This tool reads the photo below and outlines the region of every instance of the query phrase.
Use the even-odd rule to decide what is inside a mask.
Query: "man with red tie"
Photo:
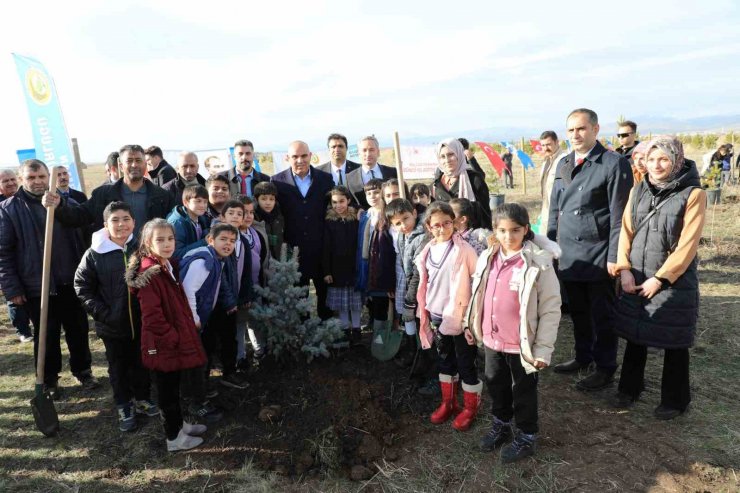
[[[612,151],[607,150],[597,139],[599,128],[597,113],[589,109],[581,108],[571,112],[567,119],[567,134],[575,150],[558,162],[550,202],[550,210],[547,229],[550,239],[557,241],[563,252],[559,260],[558,275],[564,285],[574,326],[575,358],[555,366],[554,371],[558,373],[576,372],[595,364],[596,370],[576,383],[579,389],[589,391],[602,389],[611,384],[616,367],[618,340],[613,328],[613,312],[615,300],[614,282],[612,276],[616,275],[617,250],[623,211],[633,183],[631,167],[627,159]]]
[[[223,174],[229,179],[229,191],[232,198],[242,195],[252,197],[254,188],[259,182],[270,181],[270,177],[254,169],[254,148],[252,142],[248,140],[239,140],[234,145],[234,155],[236,163],[236,168],[232,168]]]

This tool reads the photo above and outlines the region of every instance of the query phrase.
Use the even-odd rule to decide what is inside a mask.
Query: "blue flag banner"
[[[55,87],[52,78],[41,63],[35,59],[13,54],[19,76],[22,84],[31,123],[36,154],[36,158],[41,160],[50,168],[54,166],[64,166],[68,168],[70,176],[70,187],[81,191],[81,183],[71,144],[67,133]]]
[[[515,147],[510,143],[506,141],[500,141],[500,143],[503,147],[507,149],[511,152],[514,153],[515,151]]]
[[[22,149],[16,151],[17,157],[18,155],[19,164],[22,164],[25,160],[30,159],[35,159],[36,157],[36,150],[34,149]]]
[[[530,156],[526,154],[523,150],[517,150],[517,155],[520,161],[524,167],[526,169],[531,168],[530,167],[534,169],[535,165]]]

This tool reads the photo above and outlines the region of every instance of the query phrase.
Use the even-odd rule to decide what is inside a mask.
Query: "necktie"
[[[376,177],[374,168],[372,169],[371,170],[371,175],[374,180]]]
[[[578,166],[582,165],[585,160],[585,158],[579,158],[577,161],[577,166]]]
[[[338,185],[343,185],[343,182],[342,171],[340,168],[338,171]]]
[[[241,179],[241,194],[246,196],[247,194],[247,180],[245,176],[242,176]]]

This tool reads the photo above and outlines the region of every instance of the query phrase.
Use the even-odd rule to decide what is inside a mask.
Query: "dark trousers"
[[[664,349],[664,359],[661,388],[661,404],[669,408],[684,411],[691,400],[689,377],[689,349]],[[635,344],[628,341],[625,350],[618,390],[631,396],[636,399],[644,389],[644,374],[647,358],[647,347]]]
[[[180,371],[168,372],[164,372],[154,371],[153,373],[156,386],[157,386],[158,404],[162,415],[165,434],[168,440],[174,440],[177,436],[182,426],[183,419],[179,400],[180,376]]]
[[[435,341],[437,348],[439,373],[452,376],[459,374],[461,380],[468,385],[476,385],[479,381],[476,368],[477,347],[468,343],[463,334],[452,336],[439,334],[435,327]]]
[[[507,168],[504,169],[504,172],[505,188],[509,188],[513,189],[514,188],[513,181],[513,171],[507,167]]]
[[[326,306],[327,290],[327,286],[320,274],[318,274],[314,277],[302,275],[300,281],[300,286],[309,286],[309,281],[313,281],[315,289],[317,301],[317,315],[323,320],[327,320],[333,317],[333,311]]]
[[[143,367],[141,361],[141,348],[140,338],[132,339],[121,339],[102,337],[105,348],[105,352],[108,363],[108,373],[116,405],[123,405],[130,402],[132,398],[139,400],[150,400],[150,377],[149,370]]]
[[[372,319],[379,321],[388,321],[388,312],[389,308],[390,300],[387,296],[371,296],[370,313]]]
[[[538,373],[527,374],[522,366],[519,354],[512,354],[495,351],[485,347],[485,376],[487,385],[492,401],[492,414],[501,421],[508,422],[514,417],[518,429],[527,434],[533,434],[538,432],[538,396],[537,391]]]
[[[32,333],[29,324],[30,323],[28,314],[24,305],[17,305],[8,301],[7,304],[8,312],[11,323],[16,330],[16,335],[21,336],[32,336]]]
[[[49,297],[49,310],[47,322],[47,335],[44,382],[48,385],[55,385],[62,368],[61,339],[61,329],[64,328],[64,333],[70,356],[69,363],[71,371],[78,378],[91,370],[91,356],[88,337],[89,326],[86,314],[75,293],[72,285],[57,286],[57,294]],[[39,339],[38,332],[40,325],[40,311],[41,297],[27,299],[26,308],[34,326],[34,364],[37,360]]]
[[[180,371],[181,394],[182,398],[186,405],[189,404],[200,405],[206,401],[206,375],[210,371],[207,364],[204,366],[186,369]]]
[[[618,346],[618,339],[613,329],[614,306],[615,302],[614,280],[592,282],[585,282],[563,281],[567,293],[570,313],[574,326],[576,360],[581,363],[588,363],[595,362],[598,370],[612,375],[616,369],[616,358]]]
[[[237,318],[236,313],[226,314],[225,310],[216,308],[213,311],[202,333],[202,339],[205,351],[208,356],[208,361],[207,372],[213,367],[213,357],[220,348],[220,357],[223,368],[223,374],[227,375],[235,372],[236,368],[237,344],[236,338]]]

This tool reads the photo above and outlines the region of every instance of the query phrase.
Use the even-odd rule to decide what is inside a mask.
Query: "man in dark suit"
[[[601,145],[597,139],[599,128],[597,114],[590,109],[575,109],[567,118],[567,133],[575,150],[558,162],[551,198],[548,225],[548,237],[557,241],[562,251],[558,266],[559,274],[568,296],[570,313],[574,325],[575,347],[575,359],[556,365],[554,371],[560,373],[576,372],[595,363],[596,371],[579,381],[576,386],[582,390],[598,390],[611,384],[616,367],[618,340],[613,330],[613,314],[615,295],[613,276],[616,276],[617,251],[623,211],[633,182],[630,164],[625,158]]]
[[[243,139],[238,141],[234,145],[234,155],[236,163],[236,168],[231,168],[226,172],[222,174],[229,179],[229,191],[232,198],[242,195],[252,197],[254,188],[258,183],[262,182],[271,181],[269,176],[254,169],[254,147],[251,141]]]
[[[617,136],[620,142],[620,146],[615,149],[615,151],[629,160],[631,165],[633,162],[632,154],[635,148],[640,143],[637,139],[637,125],[634,121],[627,120],[618,123],[618,129]]]
[[[356,203],[363,209],[367,210],[369,206],[365,197],[364,189],[364,185],[372,179],[380,179],[385,181],[391,178],[397,178],[397,172],[395,168],[383,165],[378,163],[380,152],[379,143],[375,136],[366,136],[359,141],[358,150],[362,163],[360,167],[347,175],[347,185],[352,193]]]
[[[153,183],[159,187],[161,187],[176,177],[176,170],[163,158],[163,152],[159,146],[151,146],[145,150],[145,156],[149,178]]]
[[[57,169],[57,190],[59,194],[66,198],[72,199],[80,205],[88,200],[86,195],[81,191],[73,189],[69,186],[70,178],[69,173],[67,168],[63,166],[59,166]]]
[[[347,185],[347,174],[360,167],[358,163],[353,162],[346,159],[348,147],[347,138],[343,135],[336,133],[332,133],[327,140],[327,145],[331,153],[330,161],[316,167],[320,170],[331,174],[335,185]]]
[[[295,141],[289,145],[287,157],[290,168],[273,176],[272,180],[278,191],[277,199],[285,219],[285,241],[291,248],[295,246],[299,247],[299,269],[301,273],[301,285],[307,285],[312,279],[316,290],[318,314],[324,321],[332,316],[332,311],[326,307],[327,287],[323,279],[323,272],[321,263],[323,244],[324,220],[329,199],[328,192],[334,187],[331,175],[310,166],[311,153],[307,144],[301,141]]]
[[[178,173],[176,178],[165,184],[162,188],[167,191],[172,195],[176,205],[182,205],[182,195],[185,187],[193,185],[200,185],[205,186],[206,180],[198,174],[199,167],[198,158],[196,154],[192,152],[182,152],[178,157],[177,169]]]

